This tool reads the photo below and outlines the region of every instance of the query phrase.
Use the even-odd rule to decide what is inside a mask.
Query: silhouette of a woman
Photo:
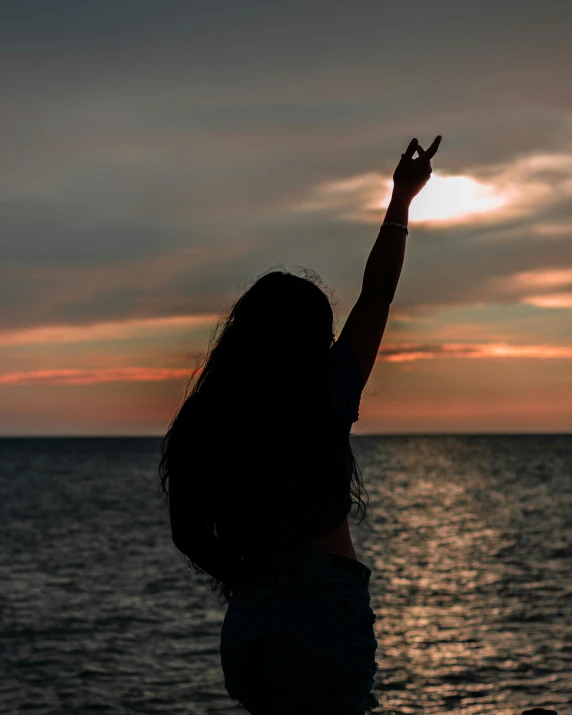
[[[438,135],[426,152],[413,138],[394,171],[392,197],[376,241],[366,263],[361,292],[336,342],[331,302],[316,274],[308,271],[301,277],[283,270],[263,274],[231,307],[217,327],[193,388],[173,420],[162,443],[161,484],[168,501],[173,541],[197,573],[205,573],[221,607],[228,604],[221,635],[220,654],[227,692],[254,715],[360,715],[380,704],[374,694],[376,637],[369,593],[370,569],[356,557],[346,518],[355,502],[365,515],[358,467],[349,442],[350,427],[358,418],[361,393],[374,365],[403,264],[409,205],[431,177],[431,160],[441,143]]]

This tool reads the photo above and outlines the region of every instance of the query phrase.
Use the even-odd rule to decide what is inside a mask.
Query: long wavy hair
[[[280,497],[280,487],[293,473],[326,488],[334,469],[339,469],[339,461],[327,456],[322,472],[305,457],[309,445],[323,440],[325,454],[338,426],[327,397],[327,356],[335,338],[331,294],[314,271],[302,267],[303,277],[281,269],[262,274],[221,316],[212,331],[206,351],[190,379],[183,401],[161,442],[160,483],[162,495],[169,508],[173,540],[195,573],[207,573],[210,590],[217,596],[221,608],[229,602],[242,559],[250,545],[265,543],[275,522],[273,506]],[[365,491],[347,433],[339,433],[338,440],[344,441],[352,468],[350,490],[352,507],[357,504],[362,522],[368,506],[361,499]]]

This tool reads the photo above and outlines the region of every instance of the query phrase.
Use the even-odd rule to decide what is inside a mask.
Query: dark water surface
[[[351,437],[370,500],[368,521],[351,527],[358,557],[372,569],[371,604],[377,614],[378,662],[376,693],[382,703],[377,713],[439,713],[447,711],[509,715],[534,706],[553,707],[562,715],[572,714],[572,435]],[[159,438],[117,438],[31,439],[0,439],[0,713],[122,713],[244,713],[225,693],[219,653],[220,629],[224,615],[203,576],[192,573],[171,542],[167,511],[158,489]]]

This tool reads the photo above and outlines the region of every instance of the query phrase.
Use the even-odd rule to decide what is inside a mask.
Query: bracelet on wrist
[[[382,229],[385,226],[394,226],[400,228],[405,231],[406,235],[407,236],[409,232],[407,227],[404,225],[399,223],[388,221],[384,221],[381,226]]]

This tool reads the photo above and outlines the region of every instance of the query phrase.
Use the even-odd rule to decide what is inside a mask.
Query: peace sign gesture
[[[427,150],[423,149],[416,138],[412,139],[405,152],[401,155],[401,159],[393,175],[394,187],[394,194],[409,201],[413,199],[425,185],[429,179],[432,172],[430,161],[436,153],[441,142],[442,136],[438,135]],[[413,156],[416,150],[419,156],[414,160]]]

